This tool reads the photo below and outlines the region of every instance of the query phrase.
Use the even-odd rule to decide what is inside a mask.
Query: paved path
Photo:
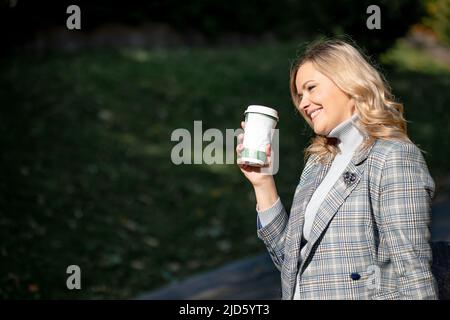
[[[226,299],[234,300],[257,299],[265,300],[274,299],[279,299],[280,295],[280,276],[278,270],[276,270],[268,254],[263,254],[232,263],[218,269],[192,277],[182,282],[173,284],[156,291],[138,297],[138,299],[201,299]]]

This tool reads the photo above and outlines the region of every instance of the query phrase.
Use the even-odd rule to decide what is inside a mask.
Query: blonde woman
[[[292,207],[289,216],[278,195],[273,176],[263,174],[252,166],[240,165],[240,169],[253,186],[257,202],[257,235],[265,244],[275,265],[281,271],[282,299],[437,299],[437,286],[431,271],[430,223],[431,205],[435,187],[420,149],[408,139],[402,104],[395,102],[386,82],[382,76],[354,46],[339,40],[327,40],[311,44],[292,69],[290,80],[291,95],[295,106],[316,134],[305,151],[306,163],[295,191]],[[243,149],[240,143],[237,147],[238,154]],[[270,156],[270,144],[267,149]]]

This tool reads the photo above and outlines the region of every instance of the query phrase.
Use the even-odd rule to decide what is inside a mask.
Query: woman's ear
[[[352,97],[350,97],[350,99],[348,103],[349,106],[351,111],[351,114],[354,114],[356,110],[355,101],[356,100]]]

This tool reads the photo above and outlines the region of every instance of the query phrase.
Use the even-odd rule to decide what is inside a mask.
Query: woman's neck
[[[338,138],[338,146],[341,154],[346,154],[354,152],[364,139],[364,133],[359,130],[356,126],[355,123],[359,116],[355,113],[348,119],[342,122],[333,129],[330,132],[326,137],[334,138]]]

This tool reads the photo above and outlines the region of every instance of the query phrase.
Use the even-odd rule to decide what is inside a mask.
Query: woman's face
[[[305,62],[298,70],[295,83],[300,100],[300,102],[297,107],[303,116],[313,128],[315,133],[321,135],[328,135],[337,125],[351,117],[354,111],[354,100],[336,86],[332,80],[323,74],[316,70],[311,62]]]

